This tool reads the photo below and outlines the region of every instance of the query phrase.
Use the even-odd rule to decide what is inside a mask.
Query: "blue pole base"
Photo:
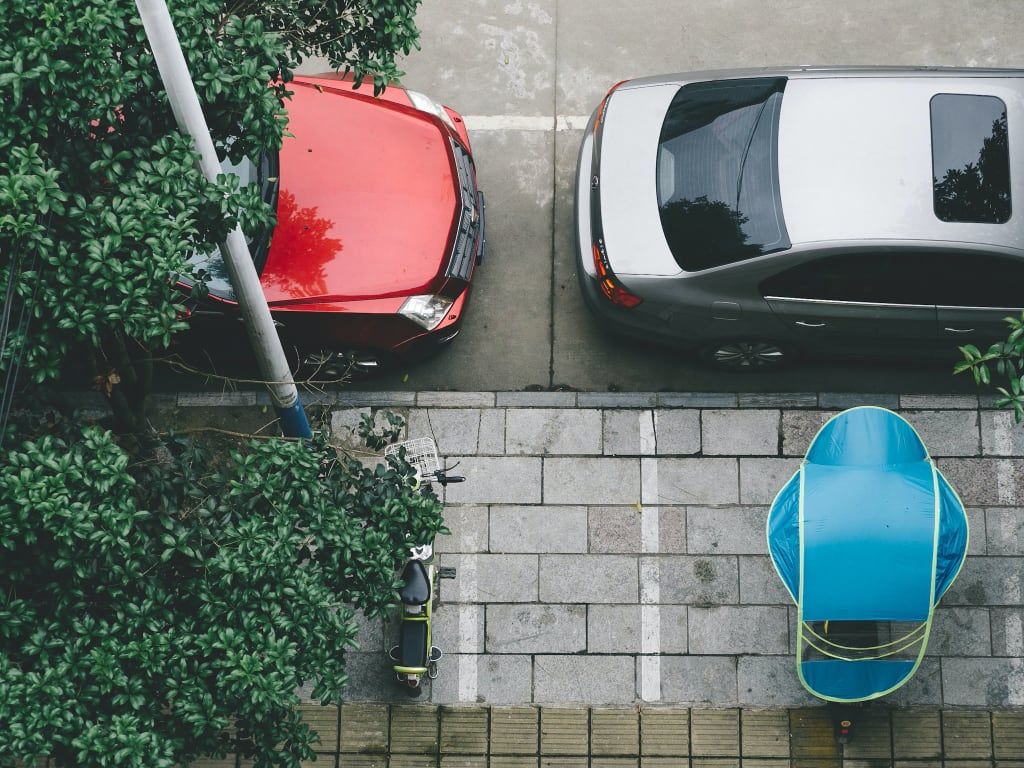
[[[289,407],[274,407],[280,420],[283,433],[287,437],[294,437],[306,439],[312,439],[311,429],[301,401],[296,399],[295,404]]]

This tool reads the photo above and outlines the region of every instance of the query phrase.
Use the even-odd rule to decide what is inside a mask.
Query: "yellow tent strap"
[[[923,642],[924,638],[917,638],[903,646],[882,654],[857,658],[851,658],[832,653],[816,645],[808,638],[804,636],[804,641],[812,648],[822,654],[831,658],[843,661],[852,662],[871,660],[879,660],[899,653],[921,642]]]
[[[826,638],[819,635],[811,629],[810,622],[803,622],[806,632],[815,638],[832,647],[847,650],[879,650],[896,645],[905,641],[922,631],[928,624],[923,622],[910,632],[903,636],[887,643],[874,646],[845,646],[831,641]],[[828,622],[826,621],[826,631]]]

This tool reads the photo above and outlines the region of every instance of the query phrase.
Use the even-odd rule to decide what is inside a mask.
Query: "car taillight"
[[[621,80],[611,87],[597,108],[596,118],[593,125],[592,133],[596,135],[603,121],[608,102],[612,94],[619,86],[628,81],[626,80]]]
[[[631,293],[616,281],[608,263],[607,257],[604,252],[603,245],[596,242],[592,244],[594,262],[600,288],[605,297],[614,303],[625,308],[634,308],[642,302],[641,298]]]

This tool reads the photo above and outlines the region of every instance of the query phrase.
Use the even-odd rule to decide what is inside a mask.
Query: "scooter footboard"
[[[422,673],[426,671],[428,660],[427,636],[428,626],[426,621],[406,620],[401,623],[397,665],[412,671]]]

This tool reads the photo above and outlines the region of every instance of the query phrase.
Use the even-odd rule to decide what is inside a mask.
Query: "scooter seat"
[[[406,605],[423,605],[430,599],[430,585],[426,570],[422,562],[417,560],[410,560],[404,568],[401,576],[403,583],[399,593],[402,603]]]
[[[408,668],[426,668],[428,661],[426,657],[427,625],[426,621],[404,621],[401,626],[400,649],[398,661],[401,666]]]

